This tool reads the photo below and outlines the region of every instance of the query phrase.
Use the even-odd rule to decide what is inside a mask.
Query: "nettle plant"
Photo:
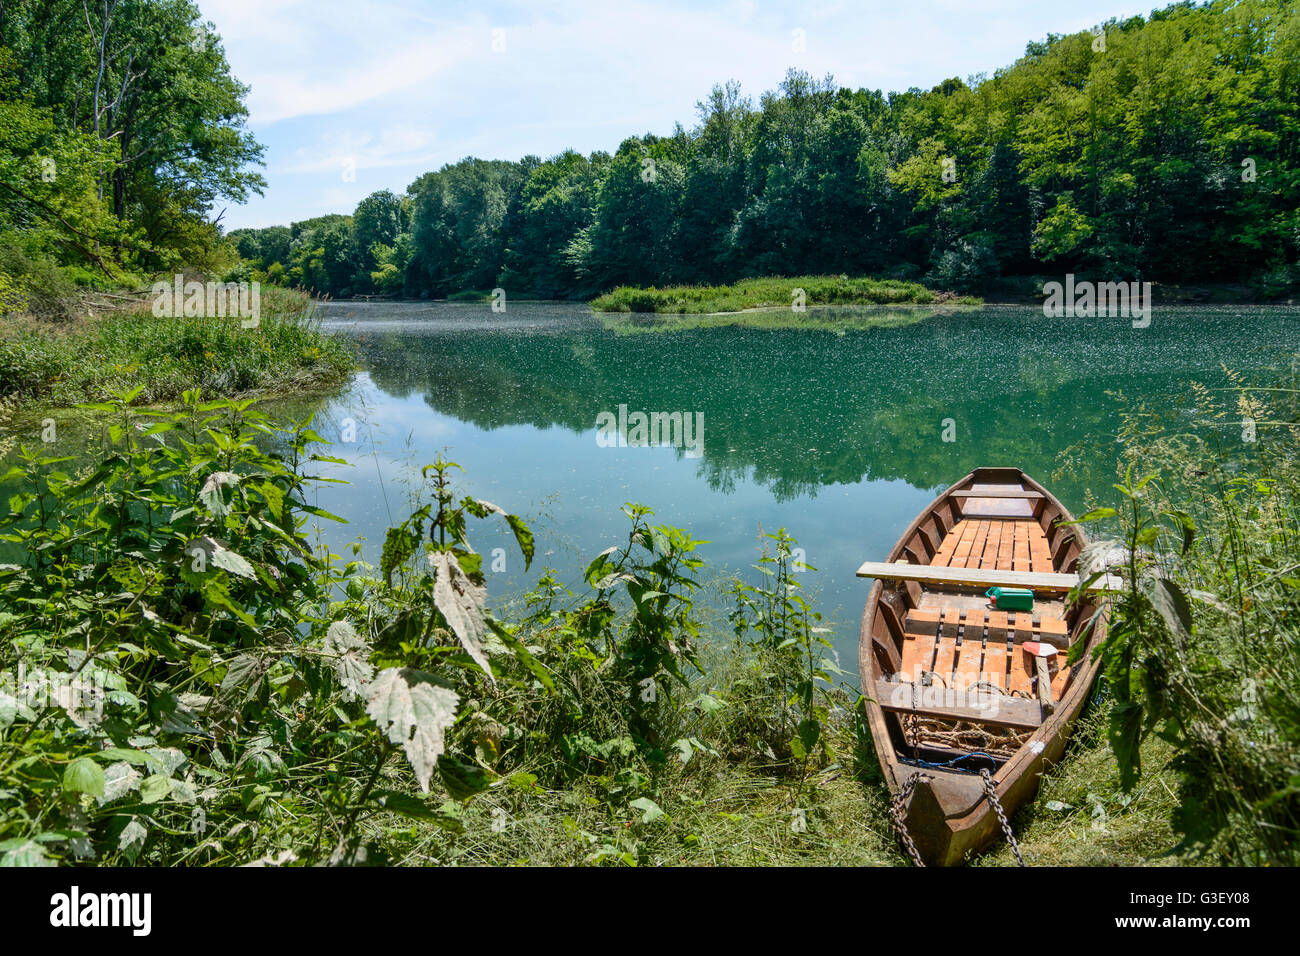
[[[695,550],[702,543],[681,529],[651,523],[652,510],[630,503],[622,509],[631,523],[625,542],[602,551],[585,569],[586,592],[576,596],[547,573],[528,597],[529,610],[518,626],[534,659],[549,674],[548,693],[512,698],[499,713],[500,720],[514,730],[510,759],[533,770],[549,786],[561,787],[581,777],[601,788],[612,817],[636,813],[629,825],[650,824],[664,816],[656,801],[665,779],[700,755],[716,756],[714,749],[697,735],[703,716],[722,706],[716,697],[696,692],[692,680],[701,673],[696,648],[700,630],[693,598],[700,586],[695,574],[704,563]],[[627,846],[595,848],[591,859],[624,859],[638,854],[634,831]]]
[[[1091,629],[1104,614],[1109,616],[1107,640],[1094,652],[1100,656],[1115,703],[1110,715],[1109,737],[1118,762],[1122,786],[1130,790],[1141,774],[1140,741],[1164,718],[1168,663],[1186,652],[1192,626],[1192,609],[1188,598],[1171,573],[1172,555],[1186,555],[1196,536],[1195,522],[1185,511],[1149,508],[1145,491],[1156,476],[1137,477],[1130,466],[1122,483],[1113,486],[1125,499],[1123,511],[1109,507],[1094,508],[1077,519],[1080,524],[1112,520],[1121,522],[1124,538],[1105,537],[1091,543],[1079,561],[1086,573],[1082,586],[1090,585],[1107,573],[1120,575],[1126,585],[1113,604],[1100,604],[1086,626]],[[1071,665],[1081,658],[1086,641],[1075,641],[1066,660]]]
[[[0,539],[21,557],[0,569],[0,854],[15,864],[86,860],[102,863],[358,862],[383,857],[387,849],[366,843],[369,819],[390,812],[457,830],[465,801],[494,783],[477,765],[446,754],[468,681],[433,674],[426,665],[473,666],[491,683],[483,640],[490,627],[478,564],[464,537],[464,514],[485,515],[501,510],[469,498],[454,510],[440,491],[425,552],[426,575],[395,594],[403,607],[378,628],[366,565],[313,550],[303,533],[311,517],[342,521],[308,502],[309,487],[328,478],[308,473],[331,458],[309,451],[326,443],[305,424],[277,427],[246,401],[206,402],[190,391],[176,412],[140,414],[130,406],[139,390],[90,408],[108,421],[95,465],[70,475],[67,459],[21,447],[0,484],[16,488],[0,521]],[[429,792],[435,768],[449,799],[434,807],[415,794]],[[532,539],[520,520],[506,516],[528,558]],[[420,537],[420,517],[413,516],[400,533]],[[400,748],[410,775],[388,759]],[[447,634],[461,650],[448,654]]]
[[[692,743],[673,739],[680,724],[677,691],[691,687],[689,671],[700,672],[695,646],[701,629],[693,613],[692,595],[700,586],[694,575],[704,564],[695,551],[701,543],[686,531],[666,525],[651,525],[652,509],[630,503],[623,508],[631,523],[626,545],[607,548],[589,564],[584,577],[597,594],[570,618],[581,636],[603,648],[610,676],[627,689],[629,703],[628,728],[635,745],[655,766],[662,762],[669,743],[681,752]],[[619,634],[611,630],[616,618],[615,594],[624,590],[630,602],[629,618]]]
[[[733,696],[747,695],[761,705],[749,710],[742,724],[747,745],[771,760],[790,764],[796,769],[799,795],[811,768],[834,760],[829,734],[834,704],[831,689],[836,678],[843,673],[833,660],[833,646],[825,635],[830,632],[802,595],[798,573],[816,570],[806,564],[796,567],[796,540],[783,529],[764,535],[765,546],[755,569],[763,576],[756,585],[737,580],[731,589],[736,604],[731,616],[738,648],[746,652],[747,674],[732,689]],[[775,710],[764,705],[774,699],[780,703]]]

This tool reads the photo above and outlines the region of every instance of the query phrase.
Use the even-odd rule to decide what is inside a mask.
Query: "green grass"
[[[870,749],[855,749],[852,717],[846,713],[834,724],[834,744],[843,759],[811,777],[798,801],[788,772],[759,760],[740,761],[699,755],[663,782],[656,798],[665,816],[647,824],[636,810],[610,808],[608,785],[597,778],[580,778],[564,788],[528,795],[503,788],[466,807],[463,832],[454,835],[436,827],[418,827],[409,835],[407,865],[578,865],[594,863],[695,866],[909,866],[888,820],[889,796]],[[1111,707],[1104,699],[1088,709],[1063,760],[1044,777],[1037,797],[1010,820],[1027,865],[1086,866],[1178,865],[1194,862],[1170,851],[1177,842],[1168,821],[1175,805],[1176,776],[1166,766],[1173,752],[1156,740],[1143,747],[1149,773],[1133,794],[1124,794],[1104,731]],[[1010,846],[1001,840],[967,863],[979,866],[1016,866]],[[799,832],[792,824],[796,806],[804,811],[805,828]],[[709,740],[732,732],[724,726],[712,726]],[[508,821],[504,830],[493,828],[494,816]],[[391,831],[373,836],[394,839]]]
[[[321,333],[305,294],[264,286],[260,324],[256,329],[242,329],[239,318],[186,318],[156,317],[147,309],[113,312],[98,318],[83,317],[68,323],[17,321],[0,333],[0,397],[15,397],[24,405],[62,406],[98,401],[138,385],[145,386],[137,401],[146,405],[176,400],[187,389],[199,388],[207,394],[229,397],[325,387],[345,380],[355,368],[355,360],[343,340]]]
[[[1175,753],[1166,743],[1151,737],[1141,750],[1147,773],[1131,794],[1123,791],[1116,762],[1105,734],[1114,705],[1104,693],[1090,705],[1077,725],[1064,759],[1042,778],[1037,796],[1011,819],[1024,859],[1029,866],[1114,866],[1185,865],[1197,862],[1172,851],[1178,842],[1169,818],[1177,806],[1177,778],[1169,763]],[[984,866],[1015,866],[1014,855],[1005,841],[999,841],[970,863]]]
[[[825,276],[804,276],[787,278],[776,277],[744,279],[728,286],[680,286],[661,289],[651,288],[620,287],[593,300],[592,307],[601,312],[678,314],[705,314],[771,308],[791,309],[796,289],[804,290],[806,305],[863,305],[932,304],[940,302],[979,304],[979,299],[955,296],[929,289],[916,282]]]

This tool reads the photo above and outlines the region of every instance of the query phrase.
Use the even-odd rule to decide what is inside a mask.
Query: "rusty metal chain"
[[[906,780],[893,797],[890,807],[891,821],[905,850],[917,867],[924,867],[925,865],[906,827],[905,816],[906,807],[917,784],[924,775],[918,773],[912,775]]]
[[[916,679],[912,684],[911,699],[911,709],[903,721],[905,738],[911,745],[914,761],[919,763],[919,727],[920,719],[917,710],[919,702],[918,682],[922,679],[917,675]]]
[[[987,796],[993,808],[1007,841],[1010,846],[1017,861],[1018,866],[1022,867],[1026,866],[1016,839],[997,795],[996,788],[987,769],[982,767],[980,773]]]

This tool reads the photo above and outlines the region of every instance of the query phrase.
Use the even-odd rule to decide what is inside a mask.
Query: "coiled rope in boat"
[[[904,729],[912,748],[912,759],[903,761],[919,767],[951,769],[961,772],[972,772],[956,765],[964,760],[981,757],[994,761],[995,755],[983,750],[974,750],[941,763],[924,761],[918,756],[923,734],[926,742],[942,742],[945,746],[963,745],[963,735],[976,734],[988,743],[998,742],[990,748],[1005,760],[1027,739],[1030,733],[1018,733],[1008,728],[996,736],[979,726],[963,726],[965,722],[958,721],[953,728],[945,727],[944,722],[927,719],[924,723],[916,711],[917,701],[916,688],[913,684],[912,708],[904,722]],[[934,779],[930,774],[913,773],[902,785],[892,799],[890,807],[891,822],[904,848],[916,866],[921,867],[925,865],[906,826],[906,810],[916,786],[923,779]],[[977,771],[983,782],[985,793],[1020,868],[1026,866],[1016,838],[997,794],[997,789],[987,768],[981,767]]]

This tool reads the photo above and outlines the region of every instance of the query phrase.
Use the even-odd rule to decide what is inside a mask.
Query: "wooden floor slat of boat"
[[[985,647],[984,672],[988,680],[1001,690],[1006,690],[1008,686],[1007,646],[1005,640],[997,640],[991,635]],[[991,634],[999,626],[1005,633],[1007,612],[989,611],[989,627]]]
[[[993,569],[997,568],[1002,546],[1001,542],[1005,531],[1006,522],[1000,521],[991,522],[990,532],[986,544],[980,566],[985,569]]]
[[[1026,665],[1032,667],[1028,660],[1029,655],[1018,647],[1015,652],[1010,655],[1011,664],[1008,690],[1014,694],[1018,692],[1026,696],[1031,696],[1033,692],[1031,674]]]
[[[994,567],[1006,568],[1011,566],[1013,554],[1013,544],[1014,534],[1013,529],[1004,529],[1004,533],[1000,537],[998,554],[997,554]]]
[[[1031,570],[1028,529],[1025,522],[1015,522],[1014,560],[1013,565],[1013,570]]]
[[[955,528],[948,532],[941,542],[938,550],[929,562],[931,566],[942,567],[946,567],[956,544],[956,537],[953,532]]]
[[[996,522],[984,520],[980,520],[977,529],[976,541],[969,556],[967,567],[978,568],[982,566],[983,558],[990,539],[996,532],[993,526]]]
[[[970,551],[973,544],[975,534],[978,529],[978,521],[966,520],[959,524],[962,531],[950,561],[950,566],[959,567],[966,567]]]
[[[900,679],[907,682],[919,681],[920,673],[931,670],[936,643],[935,636],[922,636],[909,633],[904,637],[900,667]]]
[[[930,562],[931,566],[1000,570],[1031,571],[1037,573],[1050,573],[1054,570],[1047,538],[1037,520],[1019,520],[963,518],[945,536]]]
[[[970,631],[961,639],[961,643],[956,645],[956,659],[954,669],[952,686],[964,689],[972,688],[982,680],[983,639],[983,628],[979,627],[977,634]]]

